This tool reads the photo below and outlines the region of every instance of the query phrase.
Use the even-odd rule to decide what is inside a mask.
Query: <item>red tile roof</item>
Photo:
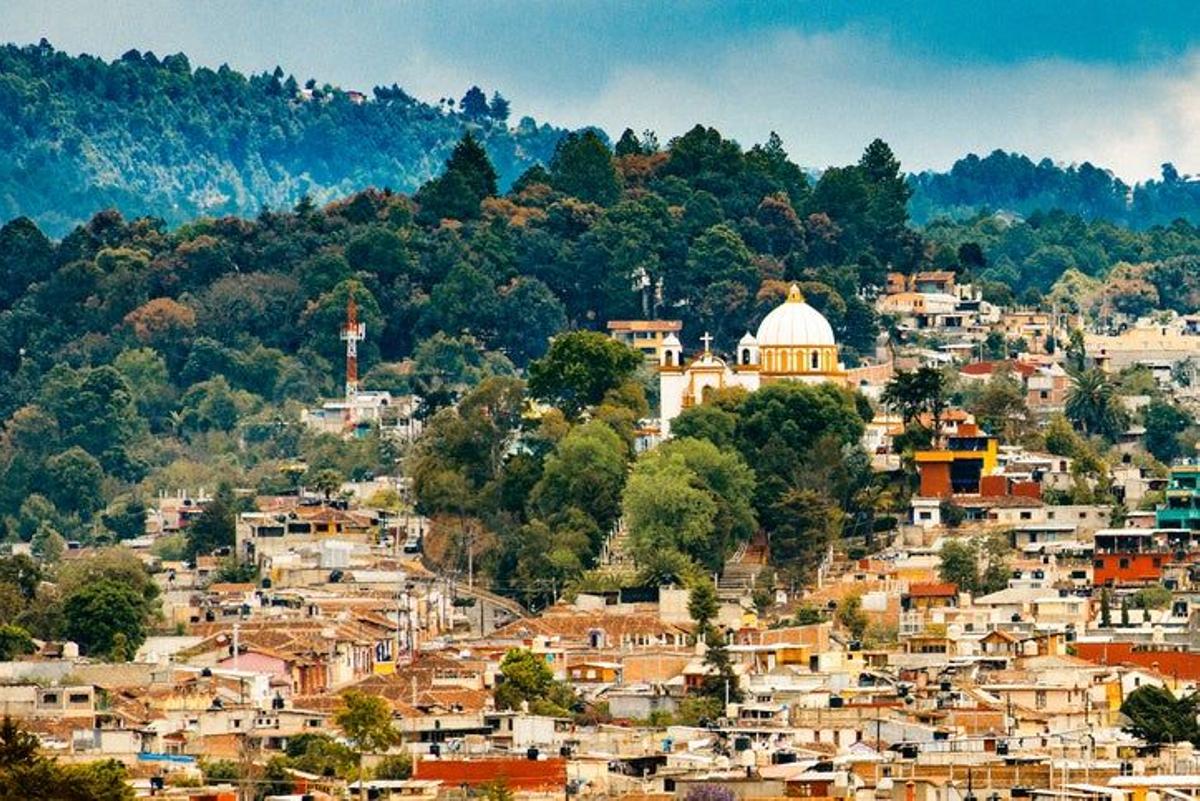
[[[981,361],[968,364],[960,368],[960,372],[966,375],[981,376],[986,376],[990,375],[1002,366],[1006,366],[1013,371],[1027,377],[1037,373],[1037,366],[1016,360],[1004,360],[1000,361]]]

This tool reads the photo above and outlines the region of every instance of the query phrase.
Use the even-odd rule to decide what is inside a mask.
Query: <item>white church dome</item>
[[[785,302],[773,310],[764,318],[757,331],[757,344],[761,347],[786,346],[808,346],[812,345],[835,346],[836,343],[831,325],[822,314],[805,302],[797,285],[793,283]]]

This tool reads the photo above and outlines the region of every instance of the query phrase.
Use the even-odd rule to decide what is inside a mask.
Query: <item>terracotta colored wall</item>
[[[456,787],[464,783],[473,787],[498,779],[503,780],[513,790],[561,789],[566,784],[566,759],[555,758],[536,761],[523,759],[501,759],[457,760],[417,760],[414,764],[413,778],[420,779],[442,780],[447,786]]]
[[[993,475],[980,477],[980,495],[984,497],[1002,497],[1008,495],[1008,481],[1006,477],[1001,475]]]
[[[1041,499],[1041,485],[1035,482],[1014,482],[1011,489],[1012,495],[1022,497],[1037,499]]]
[[[678,654],[658,654],[628,655],[622,658],[622,675],[624,683],[629,684],[644,682],[663,682],[679,675],[694,655],[684,653]]]
[[[1093,573],[1093,584],[1099,587],[1111,581],[1114,585],[1133,584],[1140,584],[1159,581],[1162,575],[1162,562],[1169,557],[1163,554],[1098,554],[1095,558]],[[1120,567],[1121,560],[1128,560],[1128,567]]]
[[[920,495],[927,497],[947,497],[951,495],[950,469],[949,463],[926,463],[920,465]]]

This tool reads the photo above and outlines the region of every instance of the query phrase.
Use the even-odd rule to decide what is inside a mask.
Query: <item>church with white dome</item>
[[[703,402],[706,390],[739,387],[752,392],[771,381],[800,381],[809,383],[846,382],[848,373],[838,359],[838,350],[832,327],[823,315],[806,302],[798,286],[793,283],[785,301],[765,316],[754,337],[748,332],[738,343],[734,363],[730,364],[711,351],[711,337],[707,334],[703,337],[704,351],[689,362],[685,362],[680,341],[673,333],[663,341],[660,371],[661,436],[670,436],[670,422],[685,409]]]

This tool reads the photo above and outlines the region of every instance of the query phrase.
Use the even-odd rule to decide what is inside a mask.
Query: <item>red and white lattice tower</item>
[[[357,343],[365,339],[366,328],[364,323],[358,322],[357,307],[353,294],[350,294],[347,304],[346,322],[340,333],[340,338],[346,342],[346,370],[345,393],[347,403],[351,402],[355,399],[358,389],[358,374]]]

